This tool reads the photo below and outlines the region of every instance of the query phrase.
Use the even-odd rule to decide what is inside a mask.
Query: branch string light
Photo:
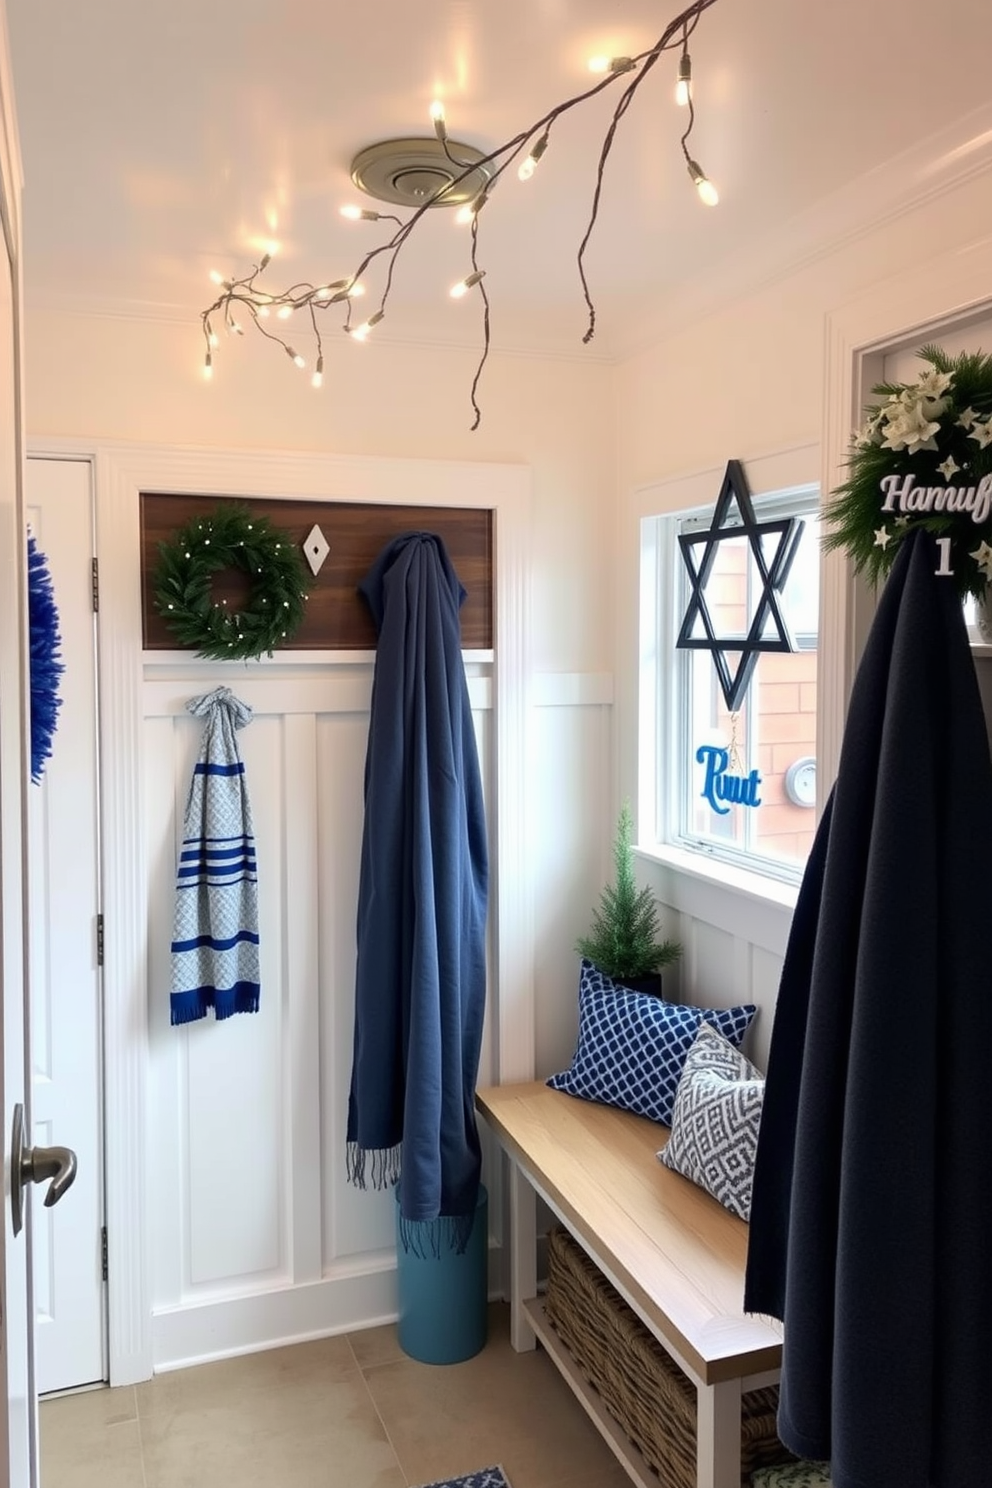
[[[470,389],[474,431],[482,420],[477,392],[491,346],[490,302],[478,256],[479,217],[503,174],[516,163],[519,179],[529,181],[548,148],[552,129],[564,115],[623,79],[622,90],[604,136],[599,155],[588,223],[577,252],[577,269],[588,318],[583,344],[594,339],[597,312],[585,268],[585,255],[599,216],[604,177],[617,130],[648,74],[665,52],[679,50],[676,100],[688,108],[688,122],[679,142],[689,174],[703,203],[717,205],[718,192],[687,147],[695,122],[688,43],[703,14],[718,0],[694,0],[667,25],[654,45],[637,55],[594,59],[589,64],[598,81],[554,106],[533,123],[470,164],[460,159],[450,146],[444,103],[436,99],[429,110],[436,138],[457,175],[424,199],[406,219],[357,206],[342,207],[343,216],[359,222],[396,222],[392,235],[366,252],[352,275],[319,284],[300,282],[278,292],[263,291],[258,280],[270,264],[273,250],[266,251],[244,277],[225,277],[215,270],[210,274],[219,294],[200,315],[205,343],[204,374],[209,380],[214,374],[214,354],[219,341],[213,323],[221,318],[229,334],[244,335],[244,327],[234,314],[236,308],[247,316],[247,323],[281,347],[298,368],[306,367],[306,358],[265,322],[307,312],[313,339],[316,362],[311,384],[318,388],[323,384],[324,348],[320,317],[334,305],[343,310],[342,329],[355,341],[362,342],[385,317],[399,255],[428,210],[457,199],[458,188],[477,172],[493,166],[482,189],[456,213],[456,222],[470,225],[471,272],[450,292],[458,300],[477,289],[482,303],[482,351]],[[364,292],[363,278],[384,255],[385,271],[377,308],[359,325],[352,325],[354,299]]]

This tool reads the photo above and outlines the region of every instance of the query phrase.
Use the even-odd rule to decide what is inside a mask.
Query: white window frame
[[[690,797],[696,793],[698,770],[691,721],[684,708],[695,651],[675,649],[667,659],[663,653],[657,658],[660,670],[659,695],[663,709],[672,726],[670,741],[674,743],[673,768],[667,769],[659,751],[658,800],[669,801],[664,821],[664,840],[674,846],[789,883],[799,883],[805,863],[792,864],[736,842],[725,843],[695,834],[690,825]],[[661,520],[671,527],[667,545],[674,550],[674,565],[670,572],[670,598],[676,635],[690,597],[690,585],[677,540],[689,522],[700,529],[710,526],[713,507],[671,514]],[[752,498],[753,509],[760,522],[808,516],[821,505],[819,483],[809,484]],[[816,650],[819,643],[801,645],[796,635],[796,650]]]
[[[638,851],[648,857],[783,904],[793,903],[802,869],[735,849],[720,852],[710,844],[691,845],[680,837],[679,768],[690,768],[680,720],[673,703],[676,670],[675,643],[683,613],[676,577],[682,564],[676,536],[681,519],[713,511],[723,472],[712,469],[640,491],[640,626],[638,707]],[[817,471],[819,450],[814,446],[802,446],[744,463],[756,509],[763,514],[768,501],[809,504],[809,497],[818,497],[820,481],[801,477]],[[821,560],[821,596],[818,652],[822,653],[824,639]]]

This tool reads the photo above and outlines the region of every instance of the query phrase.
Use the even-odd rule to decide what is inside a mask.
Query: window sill
[[[799,885],[782,882],[752,870],[740,868],[713,858],[706,854],[672,846],[659,845],[653,848],[637,847],[636,852],[647,861],[652,861],[694,878],[729,890],[766,905],[774,905],[792,911],[795,907]]]

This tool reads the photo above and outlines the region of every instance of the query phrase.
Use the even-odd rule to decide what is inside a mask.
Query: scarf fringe
[[[206,1018],[210,1009],[214,1008],[216,1020],[220,1021],[238,1013],[258,1013],[260,1000],[260,984],[244,981],[235,984],[233,988],[221,989],[205,987],[172,993],[170,999],[170,1015],[172,1027]]]
[[[393,1148],[366,1149],[354,1141],[347,1143],[346,1163],[348,1181],[363,1191],[370,1185],[378,1191],[393,1187],[399,1182],[401,1163],[401,1145],[397,1144]]]
[[[171,993],[170,1004],[170,1017],[172,1026],[184,1025],[207,1017],[208,1005],[206,999],[198,992]]]
[[[474,1224],[475,1211],[463,1216],[440,1216],[434,1219],[419,1221],[407,1219],[400,1215],[398,1221],[398,1234],[404,1252],[412,1254],[420,1259],[439,1259],[443,1254],[453,1252],[459,1255],[465,1254]]]

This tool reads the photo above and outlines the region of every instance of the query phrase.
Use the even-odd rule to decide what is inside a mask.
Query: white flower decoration
[[[910,407],[904,406],[900,408],[896,417],[889,416],[888,425],[884,433],[883,445],[894,451],[905,449],[912,454],[920,450],[935,450],[937,446],[933,437],[939,430],[939,423],[926,418],[921,406],[917,405]]]
[[[942,399],[944,394],[953,386],[953,373],[943,373],[933,369],[922,374],[917,384],[919,390],[923,397],[930,399]]]
[[[948,456],[942,463],[937,466],[938,471],[944,476],[945,481],[950,481],[954,475],[962,468],[955,461],[952,456]]]
[[[972,408],[968,407],[967,409],[963,410],[956,422],[958,426],[962,427],[966,430],[970,430],[975,422],[977,416]]]
[[[854,437],[855,444],[863,448],[882,444],[881,424],[885,415],[885,409],[877,409],[869,415],[861,429]]]
[[[985,448],[992,443],[992,417],[983,422],[976,419],[968,437],[976,440],[980,448]]]

